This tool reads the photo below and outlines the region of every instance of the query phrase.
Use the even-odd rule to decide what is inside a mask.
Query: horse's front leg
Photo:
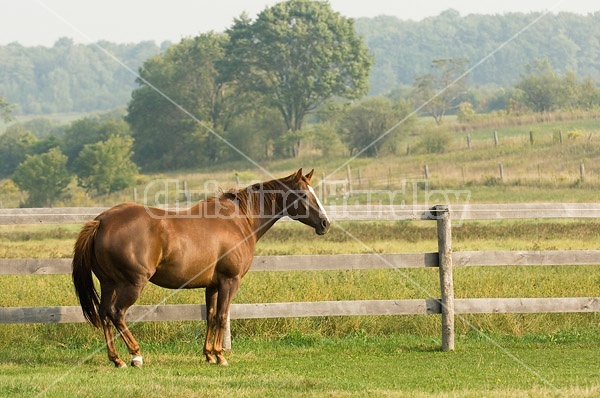
[[[203,352],[206,358],[206,363],[216,364],[217,360],[214,355],[214,346],[213,342],[215,334],[216,328],[217,295],[218,291],[216,287],[207,287],[205,291],[206,303],[206,320],[207,324],[206,337]]]
[[[217,360],[220,365],[227,366],[228,363],[223,354],[223,346],[224,334],[226,327],[231,301],[235,295],[239,287],[240,281],[240,277],[223,279],[219,285],[217,303],[216,325],[217,323],[213,352],[216,354]]]

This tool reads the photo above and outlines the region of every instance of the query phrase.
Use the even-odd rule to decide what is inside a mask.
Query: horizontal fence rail
[[[453,350],[453,329],[453,314],[568,312],[600,312],[600,297],[526,298],[475,298],[455,299],[453,295],[452,268],[474,266],[533,266],[600,265],[600,250],[510,251],[478,251],[452,252],[450,221],[481,220],[527,219],[600,218],[600,204],[586,203],[563,204],[559,203],[531,204],[499,204],[455,205],[448,207],[362,205],[358,206],[331,206],[325,208],[332,219],[357,221],[366,220],[438,220],[439,253],[362,254],[270,256],[256,256],[250,271],[255,272],[278,271],[328,271],[438,267],[441,282],[449,285],[442,289],[440,298],[401,300],[372,300],[231,304],[230,319],[330,316],[437,314],[442,314],[442,349]],[[107,208],[11,209],[0,209],[0,225],[60,223],[81,223],[92,219]],[[52,306],[48,307],[0,307],[0,324],[29,323],[76,323],[85,321],[79,306]],[[177,305],[139,305],[131,307],[126,318],[131,322],[164,321],[186,321],[206,319],[206,306],[198,304],[181,304]],[[0,274],[51,275],[49,274],[71,274],[71,258],[42,259],[14,259],[0,258]],[[438,215],[447,213],[445,225]],[[440,232],[441,225],[448,230],[446,236]]]
[[[600,218],[600,203],[536,203],[532,204],[457,204],[450,206],[450,213],[452,220],[487,220],[520,219],[582,218]],[[430,220],[434,218],[430,205],[359,205],[348,204],[335,206],[325,206],[328,216],[337,221],[368,221],[385,220],[392,221],[415,220]],[[103,207],[95,207],[85,208],[72,207],[68,208],[35,208],[13,209],[0,209],[0,225],[59,223],[82,223],[92,219],[109,208]]]
[[[231,304],[230,319],[255,319],[301,317],[342,316],[396,315],[440,314],[442,306],[438,299],[412,299],[408,300],[366,300],[272,303]],[[573,298],[484,298],[454,299],[455,314],[547,313],[555,313],[600,312],[600,297],[575,297]],[[53,307],[0,307],[0,324],[61,323],[80,323],[85,322],[80,306],[55,306]],[[178,321],[189,321],[206,320],[206,309],[204,304],[172,304],[168,305],[133,305],[127,313],[126,320],[131,322]]]
[[[438,253],[402,253],[400,254],[359,254],[255,256],[250,272],[281,271],[323,271],[346,270],[390,269],[432,267],[438,267]],[[531,266],[582,265],[595,265],[600,264],[600,250],[558,250],[554,251],[469,251],[452,253],[453,268],[468,266],[508,266],[512,265]],[[71,259],[67,258],[47,259],[10,259],[0,258],[0,274],[23,274],[34,275],[71,274]]]

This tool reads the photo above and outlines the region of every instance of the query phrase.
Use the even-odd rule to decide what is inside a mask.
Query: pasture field
[[[26,325],[0,325],[0,396],[112,396],[116,395],[181,397],[194,396],[316,396],[483,397],[556,397],[560,396],[593,397],[600,395],[600,344],[600,314],[488,314],[456,316],[456,352],[440,353],[439,315],[297,318],[232,321],[233,350],[228,357],[231,367],[224,368],[202,364],[203,322],[165,322],[129,324],[141,345],[145,369],[114,369],[107,359],[101,331],[84,324]],[[305,272],[253,272],[246,276],[234,303],[438,297],[440,288],[436,269]],[[434,222],[336,222],[329,234],[319,237],[299,223],[279,223],[259,243],[257,254],[372,253],[438,251]],[[564,266],[560,267],[475,267],[455,269],[455,297],[555,297],[600,295],[600,266]],[[520,250],[597,249],[600,245],[600,220],[529,220],[523,221],[467,222],[453,229],[453,250]],[[66,225],[0,226],[0,256],[13,258],[70,257],[74,240],[81,224]],[[0,275],[0,303],[4,306],[77,305],[69,275]],[[148,285],[138,303],[203,303],[203,290],[173,291]],[[124,345],[118,341],[119,352],[125,354]]]
[[[200,355],[202,345],[197,341],[195,326],[189,325],[187,339],[148,341],[144,343],[145,364],[143,369],[115,369],[106,359],[101,341],[97,338],[88,339],[85,332],[79,333],[84,325],[55,325],[43,327],[55,329],[56,339],[50,336],[10,345],[3,344],[0,360],[0,395],[8,397],[35,396],[60,397],[112,397],[117,396],[146,397],[150,396],[175,397],[231,396],[240,397],[348,397],[353,396],[398,397],[597,397],[600,393],[600,384],[598,380],[599,332],[589,332],[515,336],[469,334],[457,336],[457,349],[453,352],[440,353],[438,339],[409,335],[368,335],[359,333],[339,338],[325,337],[315,334],[286,333],[277,338],[238,338],[233,351],[228,356],[231,365],[226,368],[204,364]]]

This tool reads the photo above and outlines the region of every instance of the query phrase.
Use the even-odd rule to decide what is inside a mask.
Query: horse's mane
[[[264,182],[260,182],[238,190],[230,190],[222,192],[218,199],[226,199],[235,201],[241,213],[247,218],[252,219],[253,215],[258,215],[263,211],[267,214],[276,215],[272,207],[277,201],[277,194],[280,192],[290,190],[290,182],[288,178],[283,178]]]

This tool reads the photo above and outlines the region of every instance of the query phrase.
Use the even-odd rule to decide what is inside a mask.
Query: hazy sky
[[[4,1],[0,10],[0,45],[17,41],[25,46],[40,45],[51,46],[59,37],[70,37],[80,44],[106,40],[118,43],[137,42],[144,40],[152,40],[159,43],[165,40],[177,42],[183,37],[188,37],[212,30],[223,31],[232,24],[233,19],[245,11],[252,18],[266,7],[275,4],[278,0],[171,0],[167,1],[145,0],[113,0],[91,1],[59,0],[20,0],[16,1]],[[371,17],[381,15],[392,15],[404,19],[420,20],[429,16],[434,16],[449,8],[457,9],[463,16],[471,13],[496,14],[517,11],[523,12],[536,11],[568,11],[584,14],[600,10],[596,0],[466,0],[452,1],[430,0],[411,1],[399,0],[330,0],[333,9],[348,17]]]

